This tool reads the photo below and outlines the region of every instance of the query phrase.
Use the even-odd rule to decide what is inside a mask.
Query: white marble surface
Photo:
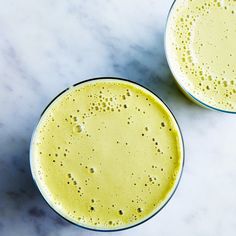
[[[166,18],[172,0],[42,0],[0,0],[0,162],[0,236],[7,236],[65,236],[93,236],[104,235],[139,236],[143,235],[152,236],[174,236],[236,235],[236,148],[236,116],[206,110],[191,103],[179,92],[174,82],[166,62],[163,45],[163,36]],[[165,208],[154,218],[142,225],[126,231],[114,233],[97,233],[81,229],[66,222],[53,212],[44,201],[32,181],[29,168],[29,144],[32,131],[41,112],[45,106],[59,91],[72,84],[87,78],[110,75],[125,77],[144,84],[165,100],[176,116],[183,131],[186,149],[186,159],[183,177],[176,194]]]

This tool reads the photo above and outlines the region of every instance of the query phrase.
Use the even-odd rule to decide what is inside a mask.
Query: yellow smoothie
[[[218,109],[230,112],[236,112],[236,0],[177,0],[174,4],[169,16],[166,32],[166,52],[168,61],[171,69],[177,81],[187,94],[190,94],[205,105]]]
[[[111,230],[125,228],[136,224],[148,218],[160,209],[169,199],[176,187],[181,173],[183,162],[183,145],[181,135],[176,122],[169,110],[157,97],[147,90],[136,84],[122,80],[114,79],[98,79],[81,83],[67,90],[54,100],[43,114],[32,138],[31,151],[31,168],[33,176],[42,194],[49,204],[59,213],[71,222],[93,229],[106,229]]]

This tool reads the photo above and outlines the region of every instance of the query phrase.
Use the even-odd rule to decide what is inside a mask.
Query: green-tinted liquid
[[[232,0],[223,0],[219,1],[209,0],[177,0],[170,14],[167,26],[166,35],[166,48],[167,56],[172,72],[181,86],[190,94],[207,105],[216,108],[232,112],[236,112],[236,1]]]
[[[128,82],[110,79],[87,82],[68,90],[54,101],[42,116],[33,138],[32,149],[32,169],[34,177],[42,193],[51,206],[66,218],[73,222],[90,228],[107,229],[120,228],[134,224],[150,216],[164,204],[174,189],[179,178],[183,161],[182,142],[179,130],[174,119],[163,103],[152,94],[140,87]]]

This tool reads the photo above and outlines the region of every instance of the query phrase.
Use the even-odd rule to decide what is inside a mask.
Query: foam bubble
[[[82,126],[80,125],[76,125],[73,127],[73,131],[77,133],[83,132],[82,131]]]
[[[137,212],[140,213],[143,211],[142,208],[138,207],[140,208],[137,208]]]
[[[124,214],[123,210],[119,210],[119,214],[122,215]]]

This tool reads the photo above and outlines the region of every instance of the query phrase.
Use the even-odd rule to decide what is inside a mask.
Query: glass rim
[[[187,91],[187,90],[181,83],[178,79],[176,75],[175,71],[172,67],[170,62],[169,55],[167,52],[167,29],[169,25],[169,19],[171,15],[173,8],[178,0],[174,0],[169,10],[166,21],[165,25],[164,40],[164,48],[167,62],[174,79],[184,92],[185,93],[199,105],[211,110],[229,114],[236,114],[236,111],[233,111],[221,109],[210,105],[206,103],[199,99],[191,93]]]
[[[122,78],[109,76],[107,77],[97,77],[80,81],[80,82],[76,83],[60,92],[52,99],[44,109],[36,122],[36,124],[32,133],[30,144],[29,160],[30,164],[30,168],[31,176],[36,187],[44,200],[51,209],[58,215],[68,222],[78,227],[88,230],[98,232],[113,232],[126,230],[135,227],[144,223],[152,218],[158,214],[168,203],[175,193],[179,185],[183,172],[185,160],[185,147],[182,132],[176,118],[175,117],[171,110],[161,98],[149,89],[142,85],[138,83],[125,78]],[[132,83],[137,86],[139,86],[143,89],[146,90],[156,97],[160,101],[170,114],[175,122],[180,136],[182,152],[181,153],[182,161],[178,178],[174,186],[169,195],[160,208],[156,208],[152,214],[147,217],[142,219],[136,223],[128,225],[118,228],[98,228],[90,226],[79,224],[72,221],[68,219],[50,204],[45,195],[41,190],[38,184],[36,179],[34,177],[32,163],[33,153],[32,155],[33,138],[37,129],[39,123],[43,115],[53,102],[65,92],[72,88],[88,82],[100,80],[109,80],[115,80]]]

